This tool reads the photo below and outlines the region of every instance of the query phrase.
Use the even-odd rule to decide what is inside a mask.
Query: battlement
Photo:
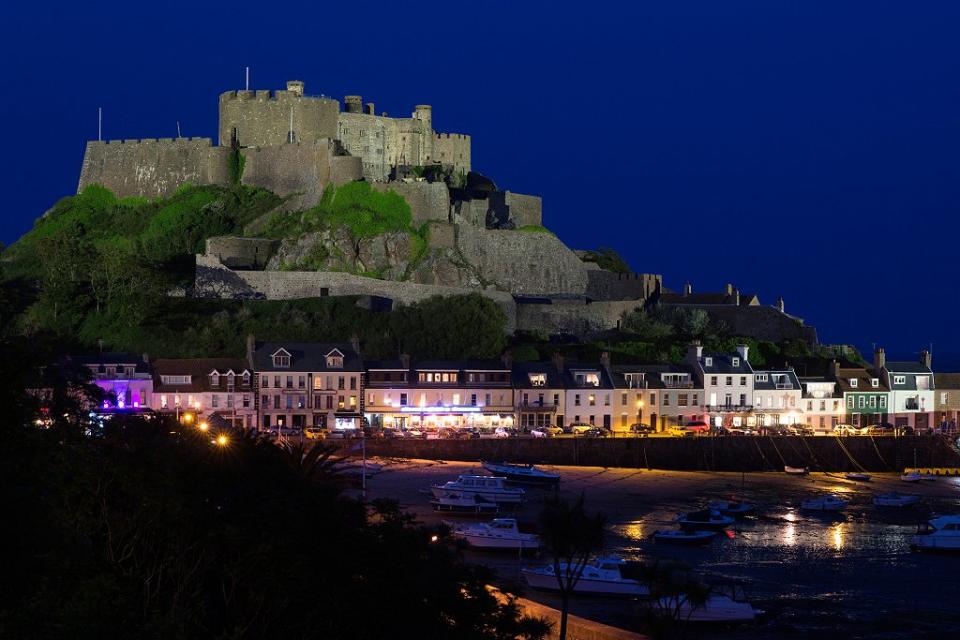
[[[181,137],[179,138],[153,138],[131,139],[121,139],[101,141],[89,141],[88,145],[96,146],[119,145],[163,145],[189,147],[208,147],[212,146],[212,139],[207,137]]]
[[[434,135],[436,139],[447,140],[455,140],[466,141],[470,140],[470,136],[466,134],[450,133],[438,133],[436,131]]]
[[[296,90],[234,90],[220,93],[220,103],[235,101],[256,101],[260,102],[273,101],[286,101],[295,100],[337,102],[335,99],[324,96],[306,96]]]

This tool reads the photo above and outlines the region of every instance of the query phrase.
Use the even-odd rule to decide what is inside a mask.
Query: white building
[[[874,370],[882,373],[883,378],[889,389],[890,406],[889,410],[897,426],[908,426],[918,429],[925,429],[933,426],[932,416],[936,406],[934,377],[931,368],[931,355],[927,350],[921,351],[919,362],[886,362],[884,349],[878,348],[874,355]]]
[[[805,377],[800,379],[800,383],[803,388],[803,394],[801,400],[801,407],[803,414],[803,422],[819,434],[832,433],[835,426],[842,420],[844,413],[843,398],[837,395],[837,384],[835,380],[822,377]]]
[[[748,426],[765,427],[803,423],[801,412],[802,387],[793,369],[782,369],[780,370],[762,370],[754,371],[753,378],[754,389],[753,394],[753,417],[747,421]]]
[[[692,368],[698,386],[702,387],[704,396],[704,413],[712,426],[737,427],[746,426],[748,418],[752,417],[754,388],[754,372],[748,360],[748,346],[738,345],[736,353],[704,353],[701,345],[695,342],[689,348],[684,362]]]

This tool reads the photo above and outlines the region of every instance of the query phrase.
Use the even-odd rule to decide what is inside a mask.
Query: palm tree
[[[678,627],[678,623],[687,622],[682,617],[682,612],[686,605],[692,609],[703,606],[710,594],[710,588],[692,574],[689,566],[681,562],[657,560],[643,565],[639,572],[638,579],[648,587],[650,592],[649,603],[647,608],[649,629],[654,638],[680,637],[683,627]]]
[[[565,640],[566,636],[569,607],[569,598],[581,576],[585,566],[591,555],[602,548],[605,519],[601,514],[588,515],[584,507],[584,497],[582,493],[573,504],[557,496],[548,497],[539,518],[541,529],[541,541],[544,548],[553,559],[554,574],[556,577],[561,598],[561,616],[558,640]]]

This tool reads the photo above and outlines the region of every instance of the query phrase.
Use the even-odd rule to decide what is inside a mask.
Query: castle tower
[[[344,111],[348,113],[362,113],[362,96],[358,95],[348,95],[344,97]]]
[[[424,165],[428,164],[433,160],[434,154],[434,138],[432,124],[432,105],[419,104],[415,106],[415,110],[411,117],[415,120],[418,120],[421,124],[421,130],[419,138],[419,159],[418,163]]]
[[[292,80],[286,82],[287,91],[292,94],[300,97],[304,97],[304,92],[305,86],[303,81],[296,80]]]
[[[268,91],[229,91],[220,95],[219,108],[219,145],[228,146],[234,138],[241,147],[263,147],[284,145],[290,140],[291,120],[296,142],[309,144],[325,138],[336,138],[340,102],[332,99],[305,95],[305,84],[297,79],[286,83],[286,90]]]

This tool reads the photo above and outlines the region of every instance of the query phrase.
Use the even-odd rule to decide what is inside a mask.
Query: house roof
[[[868,392],[877,393],[890,391],[881,375],[879,378],[863,368],[839,368],[837,378],[837,385],[840,392],[858,393],[864,393]],[[878,379],[878,387],[873,387],[871,381],[874,377]],[[857,387],[852,386],[850,382],[851,379],[857,379]]]
[[[285,371],[303,372],[316,371],[363,371],[363,365],[360,356],[349,343],[309,343],[287,342],[265,342],[256,344],[253,354],[253,367],[258,371],[280,372]],[[327,368],[326,356],[334,350],[340,351],[344,355],[343,368]],[[275,367],[273,363],[273,354],[283,349],[290,354],[290,367]]]
[[[149,373],[150,368],[149,363],[145,360],[143,355],[138,355],[129,353],[113,352],[105,352],[94,355],[84,355],[71,357],[74,361],[82,365],[90,366],[109,365],[120,366],[118,365],[135,366],[135,373]]]
[[[155,392],[201,392],[211,390],[209,375],[214,371],[225,376],[231,371],[238,376],[242,376],[244,371],[248,371],[252,374],[245,359],[239,358],[199,358],[195,359],[158,359],[153,362],[153,379]],[[188,374],[191,378],[190,384],[164,384],[162,376],[184,376]],[[226,386],[222,386],[217,390],[225,390]],[[237,389],[243,389],[238,382]]]
[[[952,390],[960,390],[960,373],[934,373],[935,385],[937,389]]]
[[[662,379],[661,374],[666,373],[678,373],[690,375],[691,382],[696,381],[690,369],[682,365],[670,364],[655,364],[653,365],[615,365],[610,368],[610,373],[615,389],[626,389],[637,388],[630,386],[626,379],[625,374],[632,373],[643,373],[647,388],[655,389],[667,387]]]
[[[886,362],[884,367],[888,372],[903,373],[932,374],[931,369],[918,362],[908,361],[901,361],[897,362]]]
[[[563,388],[565,383],[562,372],[558,371],[556,367],[552,361],[544,362],[528,362],[514,363],[512,369],[512,383],[515,388],[552,388],[556,389]],[[534,387],[530,384],[529,375],[539,373],[546,375],[546,383],[541,387]]]
[[[591,364],[569,363],[566,367],[563,373],[564,387],[573,389],[580,388],[589,389],[593,388],[602,389],[613,389],[613,383],[609,372],[606,367],[599,364]],[[583,386],[576,384],[575,372],[595,372],[599,374],[599,385],[595,387],[591,386]]]
[[[429,360],[425,361],[417,361],[412,364],[411,368],[415,370],[427,370],[472,371],[509,371],[510,367],[506,365],[500,360],[473,360],[461,361],[439,360]]]
[[[736,295],[723,292],[710,292],[685,294],[673,292],[660,292],[658,302],[665,305],[727,305],[734,306],[736,301]],[[759,298],[756,294],[740,292],[739,306],[749,306],[759,304]]]
[[[737,353],[705,353],[699,360],[700,365],[706,375],[727,374],[752,374],[753,370],[748,361]],[[738,364],[734,366],[733,361],[734,357],[738,359]],[[711,364],[707,366],[707,358],[712,358]]]
[[[799,379],[793,369],[782,369],[778,370],[754,370],[754,390],[780,390],[783,388],[777,386],[776,378],[780,376],[786,376],[787,382],[792,385],[792,389],[802,390]],[[765,381],[757,380],[757,374],[767,374]]]

